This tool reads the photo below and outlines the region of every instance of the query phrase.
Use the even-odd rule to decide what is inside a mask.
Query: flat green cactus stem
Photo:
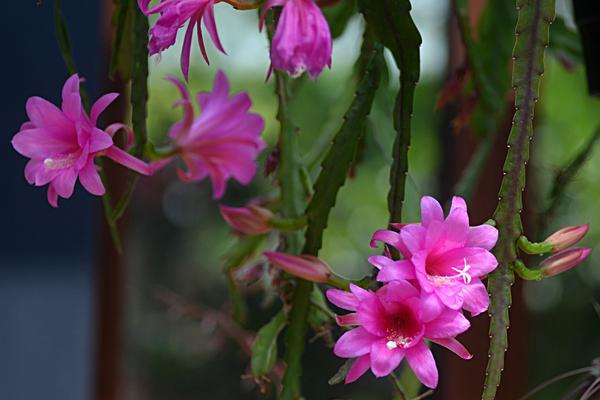
[[[499,241],[494,252],[500,265],[488,278],[488,289],[491,297],[490,312],[490,347],[482,400],[494,400],[504,366],[504,358],[508,343],[509,311],[511,304],[511,287],[514,282],[513,268],[517,258],[517,241],[522,234],[521,213],[523,204],[522,193],[525,187],[525,172],[528,159],[530,142],[533,137],[533,118],[539,91],[540,82],[544,69],[544,53],[549,41],[549,27],[555,16],[555,0],[550,0],[517,0],[518,18],[515,31],[516,41],[513,53],[513,87],[515,91],[515,112],[507,146],[508,150],[504,167],[504,175],[499,194],[499,203],[494,215],[499,232]]]

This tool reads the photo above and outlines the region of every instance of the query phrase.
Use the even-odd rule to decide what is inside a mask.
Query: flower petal
[[[431,341],[445,347],[456,354],[460,357],[466,360],[473,358],[473,356],[459,341],[454,338],[445,338],[443,339],[432,339]]]
[[[86,165],[79,173],[79,178],[80,182],[85,189],[90,193],[97,196],[101,196],[105,194],[105,189],[98,172],[96,167],[92,160],[86,164]]]
[[[498,230],[494,227],[487,224],[477,226],[471,227],[470,226],[465,246],[470,247],[479,247],[483,248],[487,250],[491,250],[496,244],[498,237]]]
[[[356,298],[353,294],[346,291],[341,290],[337,289],[330,289],[326,291],[326,296],[329,301],[338,307],[351,311],[355,311],[358,303]]]
[[[426,324],[424,336],[432,339],[452,337],[464,332],[470,327],[470,322],[464,317],[463,312],[446,309],[436,318]]]
[[[389,349],[386,345],[386,339],[381,339],[372,344],[370,355],[371,369],[376,377],[383,377],[388,375],[398,367],[402,360],[405,354],[405,351],[399,347]]]
[[[394,261],[387,257],[380,255],[368,257],[369,262],[380,269],[380,271],[377,276],[377,280],[381,282],[388,282],[394,280],[407,280],[416,279],[415,268],[410,260],[404,260]]]
[[[370,357],[367,353],[365,355],[358,357],[353,364],[348,372],[345,379],[345,383],[347,384],[351,383],[355,381],[360,377],[369,369],[370,365]]]
[[[417,377],[424,385],[432,389],[436,387],[438,383],[438,372],[432,352],[422,340],[420,343],[406,351],[406,359]]]
[[[421,209],[421,218],[423,226],[427,226],[433,221],[437,221],[442,222],[444,219],[444,215],[443,210],[440,204],[437,200],[432,197],[428,196],[423,196],[420,203]]]
[[[490,301],[489,296],[487,290],[485,286],[482,282],[478,280],[477,282],[473,282],[463,288],[463,308],[471,313],[472,316],[475,316],[487,310],[489,306]]]
[[[334,354],[339,357],[350,358],[361,356],[369,353],[373,342],[377,340],[376,336],[372,335],[363,328],[362,327],[358,327],[343,334],[336,343],[334,349]]]

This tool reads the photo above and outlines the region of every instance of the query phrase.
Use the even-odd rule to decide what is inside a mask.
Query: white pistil
[[[391,340],[386,343],[386,347],[390,350],[396,349],[398,346],[397,342],[392,340]]]
[[[458,274],[454,277],[461,278],[462,278],[464,283],[468,285],[471,282],[472,278],[470,274],[467,272],[470,270],[471,266],[467,263],[466,258],[463,258],[464,264],[463,268],[457,267],[452,267],[452,270],[456,271]]]

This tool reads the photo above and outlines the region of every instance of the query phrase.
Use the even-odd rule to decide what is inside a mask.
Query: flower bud
[[[552,252],[555,253],[568,248],[581,240],[587,233],[590,225],[586,224],[581,226],[571,226],[563,228],[554,233],[547,238],[544,242],[552,244]]]
[[[242,233],[249,234],[263,234],[272,230],[270,221],[273,216],[272,212],[262,207],[255,205],[250,205],[237,208],[220,205],[220,210],[222,215],[226,222],[236,230]]]
[[[571,269],[588,257],[591,252],[589,248],[578,247],[576,248],[571,248],[561,251],[554,255],[547,258],[540,264],[542,276],[547,277],[554,276],[569,270]]]
[[[326,283],[331,275],[331,271],[328,265],[317,257],[306,255],[296,256],[278,252],[265,252],[264,254],[273,265],[290,274],[305,280],[317,283]]]

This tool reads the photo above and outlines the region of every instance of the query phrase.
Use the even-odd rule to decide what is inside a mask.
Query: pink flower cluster
[[[80,78],[75,74],[64,84],[62,110],[40,97],[32,97],[27,101],[26,109],[29,120],[12,139],[12,145],[16,151],[30,159],[25,169],[25,176],[28,182],[37,186],[48,185],[48,202],[57,208],[59,196],[66,199],[72,195],[77,178],[88,192],[100,196],[106,192],[98,172],[98,167],[94,162],[96,157],[104,156],[143,175],[151,175],[177,157],[181,157],[189,170],[179,172],[180,179],[185,182],[199,181],[210,175],[213,184],[214,198],[222,198],[228,179],[233,178],[245,185],[249,184],[256,172],[256,156],[266,146],[260,137],[265,123],[260,116],[249,112],[252,103],[246,92],[229,96],[229,84],[225,73],[218,71],[213,91],[199,94],[197,98],[202,114],[196,119],[190,97],[184,85],[173,77],[169,79],[180,91],[182,98],[175,104],[183,106],[184,115],[182,120],[173,125],[169,133],[173,156],[148,164],[114,145],[113,136],[118,130],[123,129],[130,134],[131,144],[133,131],[122,123],[113,124],[102,130],[96,126],[98,117],[119,95],[114,92],[103,96],[93,105],[89,117],[84,109],[79,90]]]
[[[270,54],[273,68],[287,72],[292,76],[299,76],[306,70],[314,80],[326,66],[331,67],[332,37],[326,19],[314,0],[268,0],[263,8],[259,28],[262,30],[267,10],[280,5],[283,9],[273,39]],[[187,23],[181,58],[181,68],[186,81],[189,76],[191,45],[195,27],[197,34],[199,46],[205,61],[209,62],[202,35],[201,23],[203,20],[207,31],[217,49],[225,53],[218,34],[213,10],[214,4],[222,0],[161,0],[155,7],[150,7],[151,0],[138,0],[138,6],[145,15],[160,14],[150,32],[149,50],[152,55],[159,54],[174,44],[179,30]]]
[[[462,198],[454,197],[448,217],[444,218],[440,204],[432,197],[424,197],[421,201],[422,222],[400,226],[400,231],[380,230],[373,235],[372,246],[379,240],[396,249],[402,256],[402,260],[393,260],[389,255],[371,256],[369,262],[379,269],[377,280],[385,284],[374,293],[351,284],[351,292],[329,289],[326,296],[334,305],[352,312],[337,318],[339,326],[354,328],[343,334],[336,344],[333,352],[340,357],[356,359],[346,378],[347,383],[356,380],[370,368],[375,376],[380,377],[390,374],[405,358],[421,382],[432,389],[438,384],[438,374],[434,358],[425,340],[444,346],[464,359],[470,359],[472,355],[454,338],[469,328],[470,324],[463,314],[462,309],[469,311],[473,316],[488,309],[489,297],[481,279],[496,268],[497,262],[489,250],[496,244],[498,230],[488,225],[470,227],[466,205]]]

